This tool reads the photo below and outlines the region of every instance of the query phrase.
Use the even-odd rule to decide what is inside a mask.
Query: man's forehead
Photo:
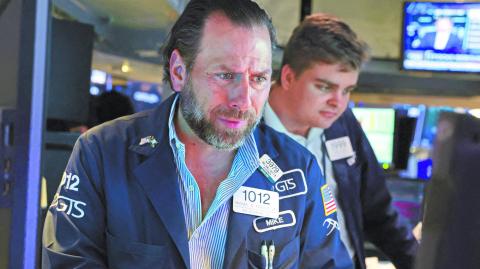
[[[223,12],[219,11],[214,11],[208,15],[205,21],[205,26],[207,26],[209,24],[214,24],[212,25],[226,23],[231,24],[235,24],[231,19],[226,16]]]
[[[314,64],[303,70],[302,75],[307,73],[315,80],[327,82],[332,84],[345,83],[352,83],[352,85],[356,84],[359,76],[360,70],[352,68],[350,66],[340,63],[332,63],[318,62]]]
[[[222,64],[230,67],[241,66],[246,62],[253,63],[260,69],[271,68],[271,43],[269,33],[267,27],[262,25],[256,25],[251,27],[234,23],[221,13],[217,12],[209,16],[206,22],[200,42],[197,58],[203,58],[210,62],[215,62],[219,60],[218,65]]]
[[[217,32],[223,33],[222,30],[227,34],[233,29],[238,30],[255,32],[256,31],[265,31],[268,35],[270,39],[269,32],[267,25],[257,22],[252,21],[249,23],[246,19],[244,23],[237,22],[232,20],[228,17],[221,11],[215,11],[207,16],[203,29],[202,38],[207,34],[213,29]]]
[[[326,60],[320,60],[316,61],[313,61],[309,64],[307,69],[318,67],[330,67],[335,70],[339,72],[361,72],[357,68],[353,67],[349,62],[341,60],[334,60],[330,61]]]

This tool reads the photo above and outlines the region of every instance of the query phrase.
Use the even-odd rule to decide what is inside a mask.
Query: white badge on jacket
[[[265,154],[260,158],[259,159],[259,169],[267,178],[271,183],[276,183],[276,182],[283,174],[283,172],[273,160],[266,154]]]
[[[326,141],[325,143],[328,154],[331,161],[334,161],[342,159],[353,156],[355,154],[352,147],[351,142],[348,136],[343,136],[345,137],[342,137]]]
[[[241,213],[263,217],[274,218],[278,218],[279,214],[279,194],[274,191],[270,191],[261,189],[242,186],[233,194],[233,211],[237,213]]]

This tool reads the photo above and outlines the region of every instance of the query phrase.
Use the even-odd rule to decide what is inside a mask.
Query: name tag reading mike
[[[243,186],[241,186],[238,191],[234,193],[233,198],[233,212],[239,213],[263,217],[274,218],[278,218],[279,214],[279,195],[277,192]]]

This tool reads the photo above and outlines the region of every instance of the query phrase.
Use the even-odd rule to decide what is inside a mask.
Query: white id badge
[[[329,157],[331,161],[334,161],[342,159],[353,156],[354,152],[352,147],[351,142],[348,136],[343,136],[345,137],[342,137],[326,141],[325,144],[328,154]]]
[[[266,154],[264,154],[259,160],[259,168],[262,173],[273,183],[275,183],[283,174],[283,172],[273,160]]]
[[[238,191],[235,192],[233,196],[233,212],[239,213],[263,217],[274,218],[278,218],[279,214],[279,195],[277,192],[243,186],[241,186]]]

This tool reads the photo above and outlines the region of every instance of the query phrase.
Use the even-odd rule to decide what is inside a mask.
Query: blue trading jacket
[[[169,98],[157,109],[121,118],[92,129],[80,137],[75,146],[56,195],[48,211],[44,227],[42,259],[43,268],[189,268],[189,258],[188,241],[178,184],[176,167],[168,140],[168,117],[173,98]],[[277,248],[273,268],[352,268],[352,263],[340,239],[336,225],[336,212],[326,215],[320,189],[324,183],[317,162],[309,152],[288,138],[261,124],[254,133],[260,157],[266,153],[286,173],[273,185],[258,169],[247,181],[244,186],[277,191],[280,197],[280,218],[276,220],[230,212],[224,268],[266,268],[260,254],[260,247],[263,240],[273,240]],[[140,139],[153,135],[159,143],[153,147],[148,144],[140,145]]]
[[[326,140],[349,136],[356,158],[355,162],[348,162],[346,158],[331,162],[340,195],[338,202],[344,210],[344,214],[348,232],[351,239],[361,268],[366,268],[365,261],[364,240],[368,239],[390,258],[397,269],[411,269],[414,265],[414,260],[418,246],[417,242],[413,236],[410,227],[400,220],[400,216],[392,205],[392,198],[386,186],[385,175],[377,160],[369,143],[357,120],[350,109],[347,109],[339,119],[329,128],[325,130]]]

